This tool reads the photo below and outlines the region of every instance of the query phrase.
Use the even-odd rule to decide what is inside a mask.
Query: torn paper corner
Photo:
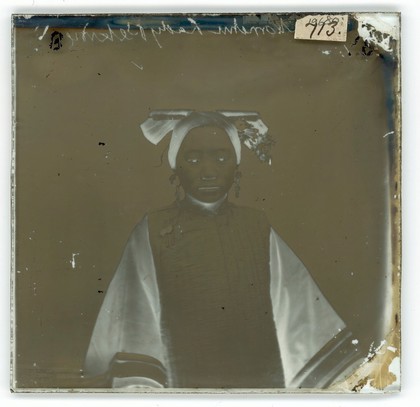
[[[383,389],[376,387],[374,379],[368,379],[365,385],[360,388],[360,393],[383,393],[396,392],[400,391],[400,359],[397,355],[388,366],[388,378],[395,378],[390,384],[386,385]]]
[[[400,391],[400,364],[399,349],[395,346],[391,345],[387,340],[383,340],[378,346],[371,345],[369,352],[365,359],[361,361],[359,367],[343,381],[335,383],[331,386],[329,390],[344,392],[371,393],[388,393]]]
[[[399,41],[400,33],[400,21],[399,14],[389,13],[390,14],[384,13],[379,14],[377,13],[356,13],[354,16],[358,23],[358,33],[360,37],[370,45],[374,45],[388,52],[396,51],[394,49],[396,41]]]

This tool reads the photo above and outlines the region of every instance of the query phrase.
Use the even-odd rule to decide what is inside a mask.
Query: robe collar
[[[227,194],[226,194],[221,198],[218,201],[209,203],[198,200],[190,195],[187,194],[185,197],[184,202],[186,206],[194,207],[198,209],[203,210],[210,213],[216,214],[220,211],[219,210],[227,200]]]

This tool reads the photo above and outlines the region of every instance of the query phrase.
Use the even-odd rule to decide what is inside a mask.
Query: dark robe
[[[169,365],[174,387],[200,388],[275,388],[284,387],[283,372],[270,295],[269,241],[270,227],[262,211],[236,206],[225,201],[215,214],[184,201],[179,204],[149,214],[149,233],[155,264],[161,304],[161,318],[162,330],[165,334]]]

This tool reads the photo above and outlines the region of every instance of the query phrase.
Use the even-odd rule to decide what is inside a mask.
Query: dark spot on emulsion
[[[100,76],[101,76],[101,73],[98,72],[97,75]]]
[[[383,36],[381,32],[377,31],[375,31],[375,36],[378,41],[381,42],[383,41]]]
[[[103,293],[105,291],[99,290],[98,289],[98,293]]]
[[[399,321],[399,317],[398,314],[395,314],[395,322],[397,325]]]
[[[99,142],[98,145],[101,146],[105,146],[106,143],[104,142]]]
[[[223,310],[226,308],[223,306],[220,308]]]
[[[316,297],[316,301],[319,301],[319,297]]]
[[[98,278],[98,281],[101,281],[102,279],[103,278]]]
[[[353,392],[360,392],[361,389],[366,385],[368,381],[368,377],[366,377],[358,382],[351,390]]]
[[[58,173],[57,172],[57,176],[60,176],[62,174]]]
[[[365,39],[364,44],[362,47],[362,55],[366,56],[370,56],[373,52],[373,50],[369,44],[370,43],[366,40]]]

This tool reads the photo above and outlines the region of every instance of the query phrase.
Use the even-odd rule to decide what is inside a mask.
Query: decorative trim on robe
[[[108,375],[115,385],[116,379],[141,377],[153,380],[152,383],[159,384],[163,387],[167,387],[167,383],[166,370],[160,361],[151,357],[146,355],[118,352],[111,361]]]

